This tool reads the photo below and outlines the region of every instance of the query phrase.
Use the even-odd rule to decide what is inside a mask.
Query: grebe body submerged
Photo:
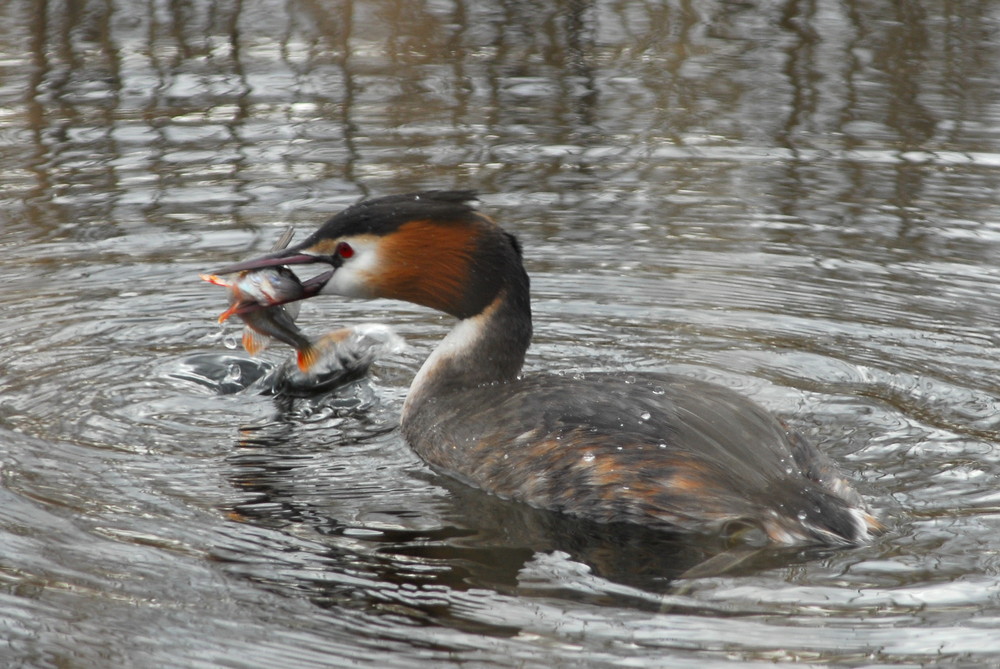
[[[284,251],[221,269],[225,273],[271,266],[316,263],[329,265],[331,270],[304,282],[306,298],[320,293],[365,298],[394,298],[424,305],[455,316],[460,321],[425,361],[414,379],[403,408],[402,431],[413,450],[440,472],[504,498],[604,523],[634,523],[670,531],[732,536],[778,543],[857,544],[881,528],[827,456],[757,404],[724,387],[676,375],[647,373],[519,376],[532,333],[528,281],[517,240],[469,205],[475,194],[467,191],[434,191],[366,200],[336,215],[303,242]]]

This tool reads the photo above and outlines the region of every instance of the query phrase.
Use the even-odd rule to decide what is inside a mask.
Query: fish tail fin
[[[343,328],[330,332],[322,336],[319,341],[319,347],[325,347],[336,346],[350,337],[354,332],[353,328]]]
[[[297,349],[297,365],[302,372],[308,372],[311,367],[316,363],[320,356],[320,349],[310,344],[306,347]]]
[[[255,356],[266,348],[269,342],[269,338],[256,332],[250,328],[246,328],[243,333],[242,342],[244,348],[250,355]]]

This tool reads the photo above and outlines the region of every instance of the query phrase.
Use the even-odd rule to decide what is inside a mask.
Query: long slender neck
[[[531,316],[526,277],[524,281],[505,285],[494,300],[477,315],[461,320],[429,356],[415,377],[404,405],[402,419],[403,423],[431,399],[478,386],[513,381],[520,372],[532,333]]]

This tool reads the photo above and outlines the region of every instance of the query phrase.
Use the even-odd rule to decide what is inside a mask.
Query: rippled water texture
[[[954,0],[782,2],[178,0],[6,0],[0,4],[0,279],[0,655],[6,666],[79,667],[538,666],[701,667],[786,661],[812,665],[989,665],[1000,662],[1000,369],[996,330],[1000,300],[1000,4]],[[311,335],[366,322],[388,324],[409,344],[385,350],[368,375],[325,394],[296,399],[268,394],[267,376],[290,355],[281,345],[252,361],[216,323],[225,295],[196,274],[265,251],[289,223],[304,233],[360,197],[455,186],[480,190],[484,209],[522,238],[533,283],[537,335],[527,370],[677,370],[739,389],[787,419],[840,461],[890,527],[872,546],[840,552],[765,555],[739,572],[672,582],[687,550],[652,537],[612,536],[485,497],[435,475],[409,451],[395,427],[409,380],[450,319],[408,304],[319,299],[305,305],[299,323]]]

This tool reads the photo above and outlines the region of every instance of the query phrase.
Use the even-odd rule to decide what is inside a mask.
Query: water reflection
[[[279,376],[293,373],[290,362],[273,369],[238,358],[202,355],[193,357],[178,376],[221,392],[263,392],[271,395],[277,412],[242,428],[234,453],[226,458],[228,479],[243,499],[227,512],[229,520],[278,531],[277,539],[228,542],[212,547],[212,555],[230,570],[288,596],[306,596],[325,607],[377,607],[420,620],[436,619],[473,633],[508,634],[507,628],[489,629],[458,619],[448,623],[450,603],[441,592],[463,592],[483,588],[516,596],[560,596],[601,606],[622,606],[624,597],[633,606],[661,612],[665,602],[642,593],[673,592],[675,579],[754,573],[836,554],[834,549],[754,549],[706,539],[695,540],[628,525],[601,525],[511,503],[437,476],[420,466],[414,474],[427,485],[425,502],[406,476],[390,473],[379,451],[406,448],[396,436],[398,405],[383,406],[372,380],[341,376],[335,389],[326,384],[310,393],[283,393]],[[613,594],[605,586],[579,590],[560,580],[568,566],[589,578],[640,589]],[[406,500],[404,507],[385,502],[372,508],[371,500],[389,494]],[[286,534],[314,536],[312,544],[289,546]],[[670,605],[697,613],[695,605],[675,602]],[[367,481],[360,480],[359,470],[370,469]],[[305,441],[318,443],[313,449],[302,449]],[[310,438],[311,425],[321,429]]]
[[[705,192],[703,159],[781,160],[767,183],[746,184],[772,194],[782,215],[811,218],[822,203],[879,201],[901,225],[909,225],[934,174],[910,166],[906,152],[958,152],[965,159],[996,134],[988,110],[997,60],[981,26],[990,24],[986,4],[952,3],[933,17],[916,4],[875,6],[851,2],[821,9],[811,3],[787,2],[766,13],[750,4],[631,3],[627,12],[613,5],[569,0],[548,5],[464,3],[430,8],[415,2],[348,3],[300,2],[276,13],[267,2],[152,4],[88,2],[68,3],[35,1],[12,4],[32,16],[25,111],[11,119],[31,133],[31,154],[23,157],[33,229],[46,229],[57,217],[51,206],[68,206],[92,236],[94,224],[187,215],[196,202],[201,215],[249,221],[278,201],[284,213],[306,212],[382,188],[440,186],[474,178],[489,193],[530,187],[541,176],[564,198],[571,192],[601,188],[604,196],[636,197],[651,184],[673,180],[675,193]],[[896,164],[883,170],[859,153],[869,149]],[[840,213],[842,223],[856,222],[865,212],[853,207]],[[943,111],[932,104],[946,94],[960,105]]]
[[[0,625],[14,659],[33,666],[315,665],[366,657],[379,666],[620,664],[795,660],[857,664],[995,663],[998,581],[996,321],[1000,115],[996,97],[1000,16],[991,2],[729,2],[240,0],[11,0],[0,4],[1,223],[4,229],[0,333]],[[740,389],[791,420],[853,472],[893,529],[872,547],[827,555],[773,555],[736,573],[669,585],[686,558],[648,538],[612,536],[477,496],[433,475],[403,444],[394,428],[408,380],[447,323],[404,305],[339,303],[301,318],[317,330],[376,320],[398,326],[415,351],[373,364],[371,374],[320,398],[267,394],[281,356],[253,362],[226,350],[213,320],[222,307],[196,273],[266,248],[288,222],[306,231],[359,196],[452,187],[480,189],[488,209],[523,239],[533,280],[537,336],[528,369],[676,369]]]

